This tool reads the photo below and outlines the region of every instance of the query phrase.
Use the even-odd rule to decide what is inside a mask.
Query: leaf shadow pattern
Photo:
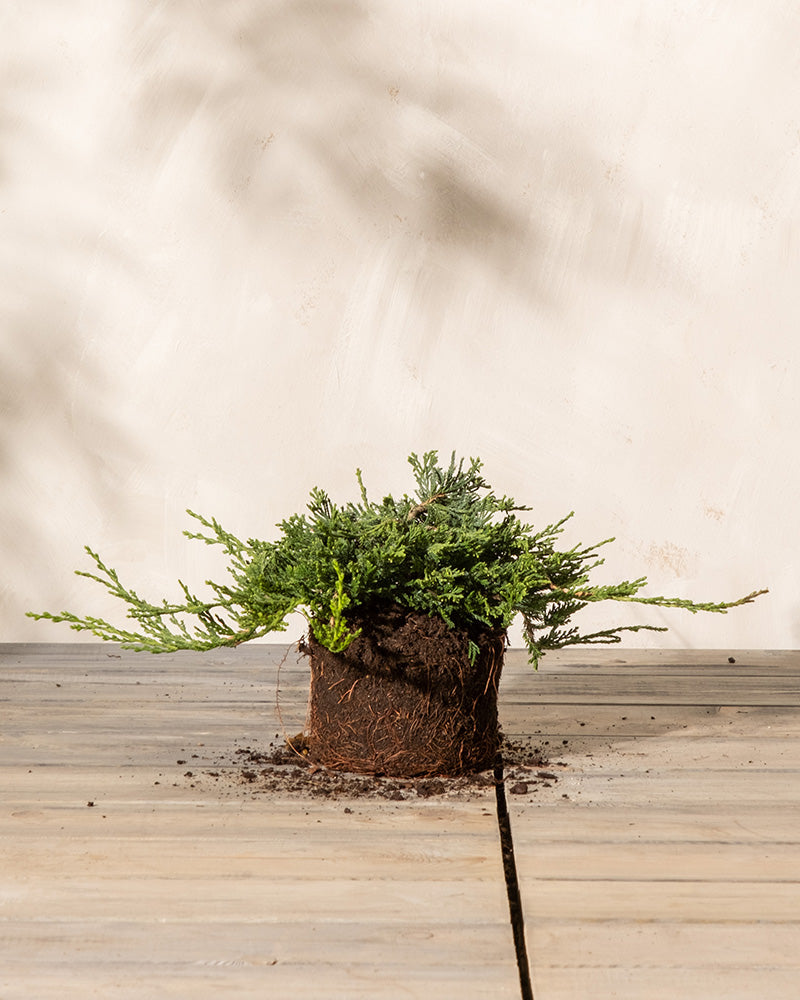
[[[204,5],[175,0],[132,26],[131,58],[137,62],[140,85],[132,100],[136,127],[156,170],[168,159],[179,136],[192,133],[213,184],[236,202],[260,241],[278,235],[302,251],[326,227],[341,236],[341,252],[369,256],[386,247],[397,273],[412,287],[434,268],[438,285],[428,304],[436,313],[444,309],[479,277],[539,307],[556,308],[569,283],[585,279],[646,281],[669,264],[647,230],[633,188],[627,192],[625,206],[609,180],[607,167],[586,133],[557,121],[531,97],[525,115],[508,106],[507,96],[479,72],[482,63],[506,58],[500,41],[492,35],[480,49],[450,44],[444,26],[433,28],[415,8],[399,14],[355,0],[273,0]]]
[[[633,256],[642,278],[661,260],[641,221],[625,216],[604,179],[604,166],[585,135],[536,114],[519,115],[479,71],[481,61],[504,59],[497,39],[459,52],[442,25],[430,27],[423,10],[349,0],[238,0],[214,4],[137,1],[126,8],[127,27],[114,54],[125,67],[125,91],[110,95],[120,119],[116,136],[144,189],[165,171],[191,169],[184,198],[200,203],[210,192],[246,232],[269,266],[296,266],[323,237],[356,273],[381,252],[392,280],[402,286],[422,322],[408,332],[408,353],[421,365],[435,346],[432,333],[477,280],[539,308],[559,308],[570,283],[552,276],[569,270],[571,278],[619,279]],[[2,305],[4,333],[0,472],[9,483],[0,517],[7,581],[14,580],[17,567],[35,565],[46,598],[49,544],[64,525],[64,509],[86,490],[103,512],[124,504],[124,490],[109,454],[124,455],[134,446],[116,415],[115,385],[86,349],[104,321],[81,290],[103,224],[74,163],[57,197],[27,216],[32,194],[17,198],[16,231],[7,229],[2,249],[14,260],[17,288]],[[1,163],[6,191],[14,197],[26,165],[54,156],[44,121],[26,121],[14,104],[40,83],[37,75],[17,67],[14,90],[6,96],[0,117],[14,154]],[[112,232],[102,251],[110,267],[131,267]],[[68,474],[56,484],[48,477],[66,464],[55,453],[67,456]],[[47,509],[62,504],[61,520],[48,523]],[[362,341],[353,349],[370,361],[372,346]],[[6,584],[4,600],[25,603]],[[607,253],[609,234],[622,256]]]
[[[98,519],[125,508],[125,492],[117,468],[134,453],[130,437],[116,417],[112,384],[86,347],[101,335],[103,319],[86,292],[87,275],[93,270],[101,225],[94,200],[83,196],[82,164],[68,155],[51,127],[47,111],[48,89],[58,77],[32,71],[41,52],[25,54],[6,68],[11,85],[4,93],[0,110],[4,142],[0,196],[5,204],[0,238],[0,261],[7,279],[0,293],[0,563],[0,617],[16,641],[41,634],[23,617],[33,601],[45,600],[61,591],[53,579],[53,551],[67,544],[72,509],[88,505]],[[124,257],[108,238],[106,267],[125,268]],[[61,187],[54,192],[45,186],[55,178]]]

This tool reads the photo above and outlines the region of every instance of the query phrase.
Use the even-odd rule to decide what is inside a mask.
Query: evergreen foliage
[[[133,629],[120,628],[101,619],[70,614],[32,613],[30,617],[61,622],[132,649],[157,653],[185,649],[200,650],[236,645],[286,628],[288,615],[302,611],[318,642],[335,652],[343,650],[357,635],[348,620],[352,613],[390,602],[435,616],[475,637],[486,628],[505,630],[519,614],[530,659],[535,666],[544,651],[575,644],[620,642],[622,632],[663,629],[648,625],[619,626],[583,634],[571,623],[574,615],[590,603],[610,600],[719,613],[754,600],[763,590],[728,603],[696,603],[686,599],[637,596],[647,583],[644,577],[611,585],[591,585],[590,574],[604,562],[597,551],[613,539],[560,552],[555,545],[568,517],[537,532],[517,516],[526,509],[507,497],[495,495],[480,474],[482,463],[477,459],[457,461],[454,453],[446,467],[439,464],[436,451],[409,457],[416,482],[415,495],[370,501],[359,469],[360,502],[336,505],[322,489],[312,490],[306,513],[293,515],[279,524],[281,534],[276,542],[237,539],[215,520],[187,511],[205,530],[185,535],[222,548],[229,558],[229,580],[223,584],[207,581],[212,595],[204,601],[181,582],[182,600],[152,604],[122,584],[116,572],[87,546],[97,572],[77,572],[96,581],[126,604]]]

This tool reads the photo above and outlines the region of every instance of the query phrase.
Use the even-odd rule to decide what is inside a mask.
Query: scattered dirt
[[[177,765],[189,765],[182,778],[193,788],[214,788],[219,795],[238,797],[300,798],[337,801],[371,800],[472,799],[495,794],[495,763],[500,751],[506,791],[516,796],[530,796],[559,782],[557,770],[567,765],[549,760],[549,741],[535,742],[535,737],[507,738],[500,731],[497,718],[497,687],[502,667],[505,636],[491,631],[474,637],[480,653],[470,663],[468,636],[431,617],[388,604],[350,622],[363,631],[344,653],[334,656],[310,638],[304,650],[311,658],[311,686],[306,733],[287,738],[278,734],[265,746],[243,743],[222,757],[203,761],[197,753],[178,758]]]
[[[193,787],[212,786],[228,795],[284,798],[293,797],[335,801],[382,799],[393,801],[428,799],[473,799],[494,791],[495,781],[493,769],[456,776],[435,776],[404,778],[381,775],[364,775],[330,770],[313,763],[308,756],[301,738],[295,736],[288,742],[276,735],[275,739],[262,749],[252,745],[238,747],[229,754],[210,763],[197,759],[193,763],[193,770],[184,772],[183,777]],[[558,781],[557,769],[567,766],[561,762],[550,763],[543,746],[530,739],[511,739],[502,737],[501,742],[506,788],[513,795],[531,795],[543,787],[550,787]]]

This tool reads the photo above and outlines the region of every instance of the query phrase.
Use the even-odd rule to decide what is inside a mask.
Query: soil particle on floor
[[[235,748],[229,753],[208,761],[205,767],[199,762],[195,771],[183,775],[187,780],[191,776],[194,787],[214,787],[227,796],[287,797],[337,801],[380,799],[399,802],[404,800],[475,799],[494,792],[496,778],[491,770],[455,776],[404,778],[347,773],[327,769],[311,763],[301,749],[302,743],[295,736],[288,741],[277,737],[262,749],[252,743]],[[532,794],[542,787],[550,787],[559,779],[555,772],[542,768],[565,766],[560,762],[551,765],[542,746],[531,739],[504,738],[502,744],[505,783],[508,790],[516,795]]]

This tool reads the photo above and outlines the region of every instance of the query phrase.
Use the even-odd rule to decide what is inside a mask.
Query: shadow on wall
[[[452,42],[448,25],[432,23],[423,4],[374,6],[354,0],[252,0],[210,4],[173,0],[128,5],[126,29],[107,43],[119,47],[106,57],[122,64],[124,90],[104,96],[119,114],[114,137],[140,176],[145,201],[162,173],[189,163],[192,185],[167,185],[167,190],[198,203],[211,194],[273,261],[300,262],[322,237],[358,267],[384,248],[429,327],[478,282],[539,307],[559,308],[576,280],[645,278],[657,256],[637,213],[624,211],[588,138],[554,120],[529,86],[520,107],[514,107],[499,82],[505,53],[496,32],[483,40],[461,24],[462,42]],[[48,598],[48,549],[69,523],[69,506],[90,496],[100,512],[123,504],[118,457],[132,448],[115,416],[115,386],[87,349],[107,321],[86,285],[104,222],[81,162],[60,164],[59,189],[43,198],[34,166],[59,154],[46,94],[36,120],[20,121],[15,97],[38,86],[36,73],[20,71],[0,108],[0,124],[14,154],[0,163],[0,181],[11,196],[12,212],[5,215],[0,254],[14,260],[15,287],[0,304],[3,325],[0,445],[0,474],[8,485],[0,501],[0,553],[5,571],[0,598],[24,611],[26,598],[11,592],[19,566],[40,575],[36,593]],[[113,232],[104,238],[103,267],[127,268]],[[39,61],[47,57],[48,38],[33,47]],[[486,23],[494,27],[501,15],[487,7]]]
[[[521,95],[522,108],[512,108],[500,83],[506,54],[496,32],[451,42],[446,24],[433,25],[422,8],[373,8],[359,0],[292,0],[203,5],[184,0],[160,6],[133,30],[131,50],[141,84],[133,100],[139,138],[157,171],[172,153],[177,137],[191,135],[207,154],[211,181],[246,215],[259,240],[278,233],[301,250],[327,229],[339,234],[343,254],[392,246],[391,259],[410,273],[412,285],[428,267],[437,269],[439,308],[479,279],[541,306],[556,307],[574,281],[589,276],[603,280],[641,280],[654,273],[657,255],[629,189],[624,209],[610,167],[591,151],[588,138],[554,118],[530,84]],[[487,12],[486,25],[495,28],[499,13]],[[537,64],[534,40],[525,65]]]
[[[116,422],[110,388],[98,367],[87,358],[87,344],[99,334],[100,322],[84,290],[96,240],[97,223],[91,202],[82,201],[72,164],[53,141],[48,120],[38,116],[38,109],[48,102],[38,77],[22,65],[6,70],[11,86],[5,91],[0,116],[4,151],[0,192],[5,204],[0,242],[0,260],[5,278],[0,294],[0,408],[0,617],[25,633],[24,613],[31,608],[31,593],[39,601],[61,591],[51,573],[51,552],[64,545],[73,509],[92,503],[101,516],[110,509],[119,511],[124,505],[122,486],[114,479],[113,459],[128,456],[132,446]],[[56,192],[42,183],[42,178],[63,185]]]
[[[72,509],[93,507],[98,518],[124,509],[124,493],[112,470],[119,460],[130,454],[130,443],[114,421],[114,407],[101,374],[81,356],[81,343],[74,330],[78,305],[68,292],[51,285],[52,276],[41,272],[36,277],[36,290],[25,305],[0,310],[4,333],[0,349],[0,482],[0,560],[4,571],[0,580],[0,601],[6,621],[21,620],[30,606],[30,593],[47,596],[59,592],[64,581],[52,581],[51,552],[68,542]]]

